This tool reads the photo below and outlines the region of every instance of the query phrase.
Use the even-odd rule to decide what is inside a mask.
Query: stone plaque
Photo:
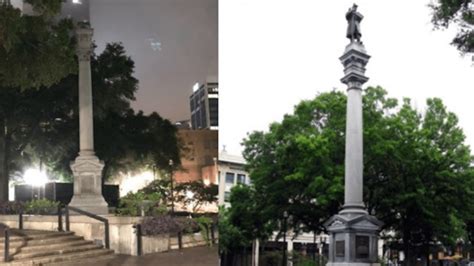
[[[356,236],[356,258],[361,259],[365,259],[369,258],[369,244],[370,240],[369,236]]]
[[[344,257],[345,255],[345,242],[344,240],[340,240],[335,242],[335,253],[336,257]]]
[[[94,177],[90,175],[85,175],[81,177],[81,192],[87,194],[93,194],[95,191],[94,184]]]

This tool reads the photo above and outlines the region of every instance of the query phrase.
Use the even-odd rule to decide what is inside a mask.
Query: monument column
[[[356,4],[345,14],[348,22],[348,28],[346,36],[350,41],[340,59],[344,67],[344,76],[340,81],[347,85],[346,145],[345,150],[345,183],[344,204],[342,210],[325,222],[330,238],[328,265],[332,266],[365,265],[378,265],[377,261],[378,257],[377,251],[378,233],[383,223],[367,213],[363,200],[363,130],[362,95],[362,85],[369,79],[365,75],[365,67],[370,57],[366,52],[365,48],[361,41],[360,22],[363,17],[357,10]]]
[[[79,64],[79,105],[80,147],[79,155],[71,165],[74,177],[74,194],[72,199],[70,205],[95,214],[108,214],[108,206],[102,195],[102,187],[101,176],[104,165],[95,155],[94,148],[93,123],[93,112],[92,89],[90,60],[92,53],[92,40],[93,30],[88,23],[79,23],[76,31],[77,39],[77,53]]]

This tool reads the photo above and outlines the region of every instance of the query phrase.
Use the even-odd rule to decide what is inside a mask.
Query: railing
[[[141,256],[143,254],[142,243],[142,233],[141,224],[136,224],[132,227],[135,228],[135,232],[137,240],[137,256]]]
[[[6,227],[4,231],[5,242],[4,243],[4,262],[8,262],[10,258],[9,253],[9,244],[10,232],[10,228],[8,227]]]
[[[73,211],[78,213],[89,217],[100,221],[104,223],[105,237],[104,235],[105,248],[109,249],[110,248],[109,239],[110,241],[109,232],[109,226],[108,219],[102,217],[86,211],[79,209],[75,207],[65,205],[65,210],[66,231],[70,231],[70,227],[69,210]],[[58,221],[61,221],[60,225],[61,224],[62,224],[62,218],[58,218]],[[62,229],[62,225],[58,228]]]

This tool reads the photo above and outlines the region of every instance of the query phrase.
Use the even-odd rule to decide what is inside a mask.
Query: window
[[[245,175],[243,174],[237,174],[237,183],[240,184],[245,184]]]
[[[227,202],[230,200],[230,192],[226,191],[224,195],[224,201]]]
[[[235,175],[236,174],[232,173],[227,172],[226,175],[226,184],[231,184],[233,185],[234,183]]]

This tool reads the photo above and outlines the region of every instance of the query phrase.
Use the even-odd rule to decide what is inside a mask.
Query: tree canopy
[[[48,87],[58,82],[67,75],[75,72],[77,68],[74,57],[75,51],[75,41],[72,33],[73,27],[72,21],[68,19],[59,20],[54,17],[61,11],[62,0],[26,0],[25,2],[32,5],[35,15],[23,14],[19,9],[15,8],[7,1],[0,3],[0,89],[4,89],[9,87],[25,89]]]
[[[458,32],[452,42],[462,54],[469,53],[474,53],[474,3],[470,0],[437,0],[435,4],[430,5],[433,11],[432,21],[437,28],[446,28],[452,24],[458,25]]]
[[[132,110],[130,104],[139,83],[133,76],[134,62],[126,55],[122,44],[113,43],[107,45],[104,51],[99,55],[94,54],[91,59],[91,67],[93,86],[95,151],[99,158],[105,161],[103,180],[121,171],[132,170],[149,166],[161,168],[168,167],[168,162],[171,158],[179,166],[179,149],[175,128],[169,120],[164,119],[156,113],[148,115]],[[4,123],[6,130],[3,135],[0,131],[0,158],[4,164],[0,169],[1,187],[8,188],[8,179],[13,175],[15,170],[21,170],[25,164],[30,164],[34,161],[39,162],[48,169],[69,180],[72,176],[70,162],[76,158],[79,149],[78,96],[78,74],[70,74],[51,87],[38,90],[19,90],[15,88],[0,89],[0,123]],[[4,191],[5,196],[9,191]]]
[[[400,106],[396,99],[387,97],[386,91],[379,87],[369,87],[364,92],[363,104],[364,130],[364,200],[369,212],[384,222],[384,229],[395,231],[394,241],[403,241],[405,251],[409,256],[426,255],[430,245],[439,241],[447,245],[464,236],[466,224],[472,220],[473,207],[474,177],[470,148],[464,143],[465,137],[455,114],[449,112],[440,99],[428,99],[425,111],[413,109],[409,99],[404,99]],[[303,101],[296,106],[293,114],[285,115],[283,121],[271,124],[268,132],[252,132],[244,141],[244,155],[252,182],[247,195],[234,201],[238,207],[231,206],[228,212],[250,212],[258,209],[259,226],[271,226],[272,230],[281,230],[280,224],[271,221],[282,220],[285,211],[289,214],[291,227],[295,231],[324,231],[322,223],[342,207],[343,197],[344,155],[346,107],[346,97],[342,92],[333,91],[319,94],[314,100]],[[238,197],[242,192],[240,188],[232,192],[231,197]],[[256,238],[255,233],[245,236]],[[243,200],[247,197],[259,197],[251,199]],[[240,224],[232,224],[238,228]]]

